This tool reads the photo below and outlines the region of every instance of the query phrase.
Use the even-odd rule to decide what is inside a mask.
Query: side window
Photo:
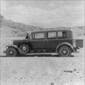
[[[56,32],[48,32],[48,38],[56,38]]]
[[[63,37],[63,33],[62,32],[58,32],[58,37]]]
[[[66,38],[67,38],[67,32],[64,31],[63,33],[63,37]]]
[[[45,38],[45,33],[35,33],[35,34],[34,38],[37,39]]]

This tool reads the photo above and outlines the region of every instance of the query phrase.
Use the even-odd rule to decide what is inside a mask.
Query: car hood
[[[21,39],[17,40],[13,40],[13,44],[15,45],[20,44],[25,42],[25,43],[29,41],[29,40],[24,39],[20,40]]]

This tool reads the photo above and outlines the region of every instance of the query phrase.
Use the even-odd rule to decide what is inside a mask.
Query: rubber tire
[[[25,44],[23,44],[19,46],[19,53],[22,55],[26,55],[29,51],[30,53],[30,49],[29,45]],[[26,49],[26,51],[23,50],[23,45]]]
[[[17,52],[16,48],[12,47],[8,47],[6,51],[6,56],[8,56],[12,57],[17,56],[18,52]],[[10,51],[14,53],[10,54]]]
[[[70,47],[66,46],[61,46],[58,50],[59,56],[67,57],[71,55],[71,51]],[[65,52],[67,53],[64,53]]]

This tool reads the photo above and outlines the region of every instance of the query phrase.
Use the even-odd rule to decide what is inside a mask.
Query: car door
[[[50,49],[55,49],[57,45],[57,40],[56,35],[57,37],[56,31],[52,31],[47,33],[48,34],[47,37],[47,48]]]
[[[37,33],[33,33],[33,38],[31,42],[32,48],[37,49],[45,49],[46,47],[47,38],[46,37],[46,32],[35,32]]]

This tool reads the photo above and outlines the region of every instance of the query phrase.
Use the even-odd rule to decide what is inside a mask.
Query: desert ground
[[[45,57],[34,56],[36,57],[23,57],[25,56],[21,57],[0,57],[0,85],[85,85],[84,78],[85,78],[84,67],[85,65],[84,56],[85,58],[84,53],[84,49],[82,49],[81,48],[80,53],[75,54],[75,57],[52,57],[54,56],[49,57],[43,56]]]

